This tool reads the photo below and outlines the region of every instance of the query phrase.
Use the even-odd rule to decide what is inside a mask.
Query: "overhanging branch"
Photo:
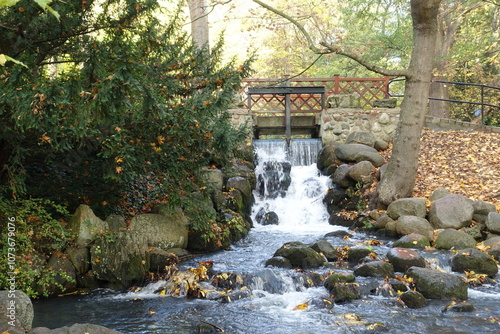
[[[351,52],[347,49],[321,41],[319,44],[323,48],[317,47],[311,36],[302,24],[294,18],[279,10],[259,0],[251,0],[254,2],[277,15],[280,16],[296,26],[306,39],[310,50],[317,54],[336,54],[344,56],[355,61],[369,70],[383,75],[392,76],[408,76],[408,70],[391,70],[376,65],[363,58],[359,53]]]

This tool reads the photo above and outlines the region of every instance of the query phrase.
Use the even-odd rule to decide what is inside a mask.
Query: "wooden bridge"
[[[252,113],[254,132],[254,138],[258,139],[260,135],[284,135],[288,140],[293,135],[306,135],[316,139],[319,133],[319,118],[323,109],[328,107],[325,102],[327,96],[346,94],[358,94],[360,98],[361,108],[372,107],[373,100],[388,98],[388,85],[391,77],[371,78],[344,78],[336,75],[332,78],[291,78],[286,77],[282,79],[244,79],[245,93],[247,97],[247,107]]]

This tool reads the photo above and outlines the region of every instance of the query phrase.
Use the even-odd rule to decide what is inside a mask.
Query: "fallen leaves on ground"
[[[475,200],[482,200],[494,204],[500,210],[500,133],[473,131],[436,131],[425,128],[422,133],[418,171],[413,196],[429,199],[434,191],[441,188],[446,189],[452,193],[461,194],[468,198]]]
[[[435,189],[444,188],[453,193],[461,194],[473,200],[483,200],[495,204],[498,208],[500,204],[500,167],[500,134],[488,132],[470,131],[452,131],[438,132],[425,129],[421,138],[419,165],[414,192],[414,196],[429,198]]]

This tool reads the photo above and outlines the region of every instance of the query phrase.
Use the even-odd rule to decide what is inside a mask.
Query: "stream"
[[[321,176],[315,165],[316,157],[322,143],[314,140],[294,140],[288,153],[282,141],[256,141],[255,145],[259,163],[256,169],[257,176],[264,172],[266,160],[275,163],[286,160],[291,162],[291,183],[284,197],[269,198],[258,193],[254,193],[256,200],[252,212],[254,224],[247,237],[232,245],[230,249],[201,256],[182,264],[183,267],[198,267],[198,261],[213,261],[214,272],[233,272],[249,277],[246,283],[251,293],[250,297],[226,302],[204,299],[194,299],[159,295],[154,292],[162,282],[152,283],[139,292],[119,292],[103,289],[96,290],[87,295],[47,298],[34,301],[35,317],[33,327],[55,328],[80,323],[98,324],[128,334],[155,333],[173,333],[177,334],[198,333],[200,324],[211,324],[215,330],[233,334],[268,334],[373,333],[499,333],[500,303],[500,284],[469,288],[469,301],[475,305],[475,311],[466,313],[441,312],[450,301],[432,300],[427,307],[416,309],[403,308],[394,298],[375,292],[380,280],[357,277],[356,282],[369,288],[362,298],[351,302],[324,307],[319,301],[329,296],[325,287],[309,287],[301,280],[298,271],[265,267],[265,261],[273,256],[274,252],[286,242],[297,241],[312,243],[324,238],[335,247],[363,245],[364,241],[375,238],[364,233],[353,233],[344,227],[328,225],[328,214],[321,199],[331,185],[329,177]],[[279,225],[261,225],[254,222],[261,208],[275,212],[279,218]],[[449,270],[446,253],[435,251],[422,254],[431,262],[445,270]],[[380,257],[384,257],[394,240],[377,237],[384,244],[377,246],[370,246]],[[326,233],[342,230],[352,233],[350,238],[324,237]],[[317,273],[325,273],[337,267],[317,269]]]

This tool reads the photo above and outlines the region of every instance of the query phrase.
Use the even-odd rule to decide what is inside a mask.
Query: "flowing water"
[[[500,333],[500,289],[499,284],[469,289],[469,301],[475,305],[475,311],[468,313],[441,312],[448,302],[439,300],[431,301],[429,306],[419,309],[402,308],[393,297],[377,293],[378,280],[359,278],[355,280],[364,287],[363,299],[326,308],[321,298],[328,298],[328,291],[322,287],[307,287],[299,271],[264,267],[266,262],[285,242],[298,241],[311,244],[330,232],[346,228],[328,225],[328,215],[322,202],[322,197],[331,185],[328,178],[320,175],[314,163],[321,144],[312,140],[297,141],[293,140],[289,148],[281,141],[259,141],[255,143],[258,161],[256,173],[267,176],[261,178],[261,188],[255,191],[256,202],[251,215],[255,222],[260,211],[274,211],[279,219],[279,225],[261,225],[256,222],[247,237],[233,245],[231,249],[200,257],[182,265],[196,267],[198,261],[214,261],[214,272],[233,272],[246,276],[245,285],[251,292],[251,296],[230,302],[202,299],[193,299],[158,295],[154,291],[165,282],[153,283],[137,293],[102,290],[93,291],[90,295],[43,299],[34,302],[35,313],[34,326],[54,328],[79,323],[92,323],[102,325],[126,333],[197,333],[199,324],[207,323],[227,333],[259,334],[386,333]],[[374,238],[363,233],[353,233],[350,239],[335,237],[325,238],[335,247],[362,245],[365,240]],[[424,255],[441,268],[449,269],[444,252],[429,252]],[[266,177],[284,179],[290,166],[291,183],[282,189],[274,189],[272,183],[267,182]],[[373,250],[383,257],[389,248],[391,240],[383,240],[385,245],[373,246]],[[291,161],[291,164],[281,164],[283,160]],[[319,269],[320,274],[330,269]]]

